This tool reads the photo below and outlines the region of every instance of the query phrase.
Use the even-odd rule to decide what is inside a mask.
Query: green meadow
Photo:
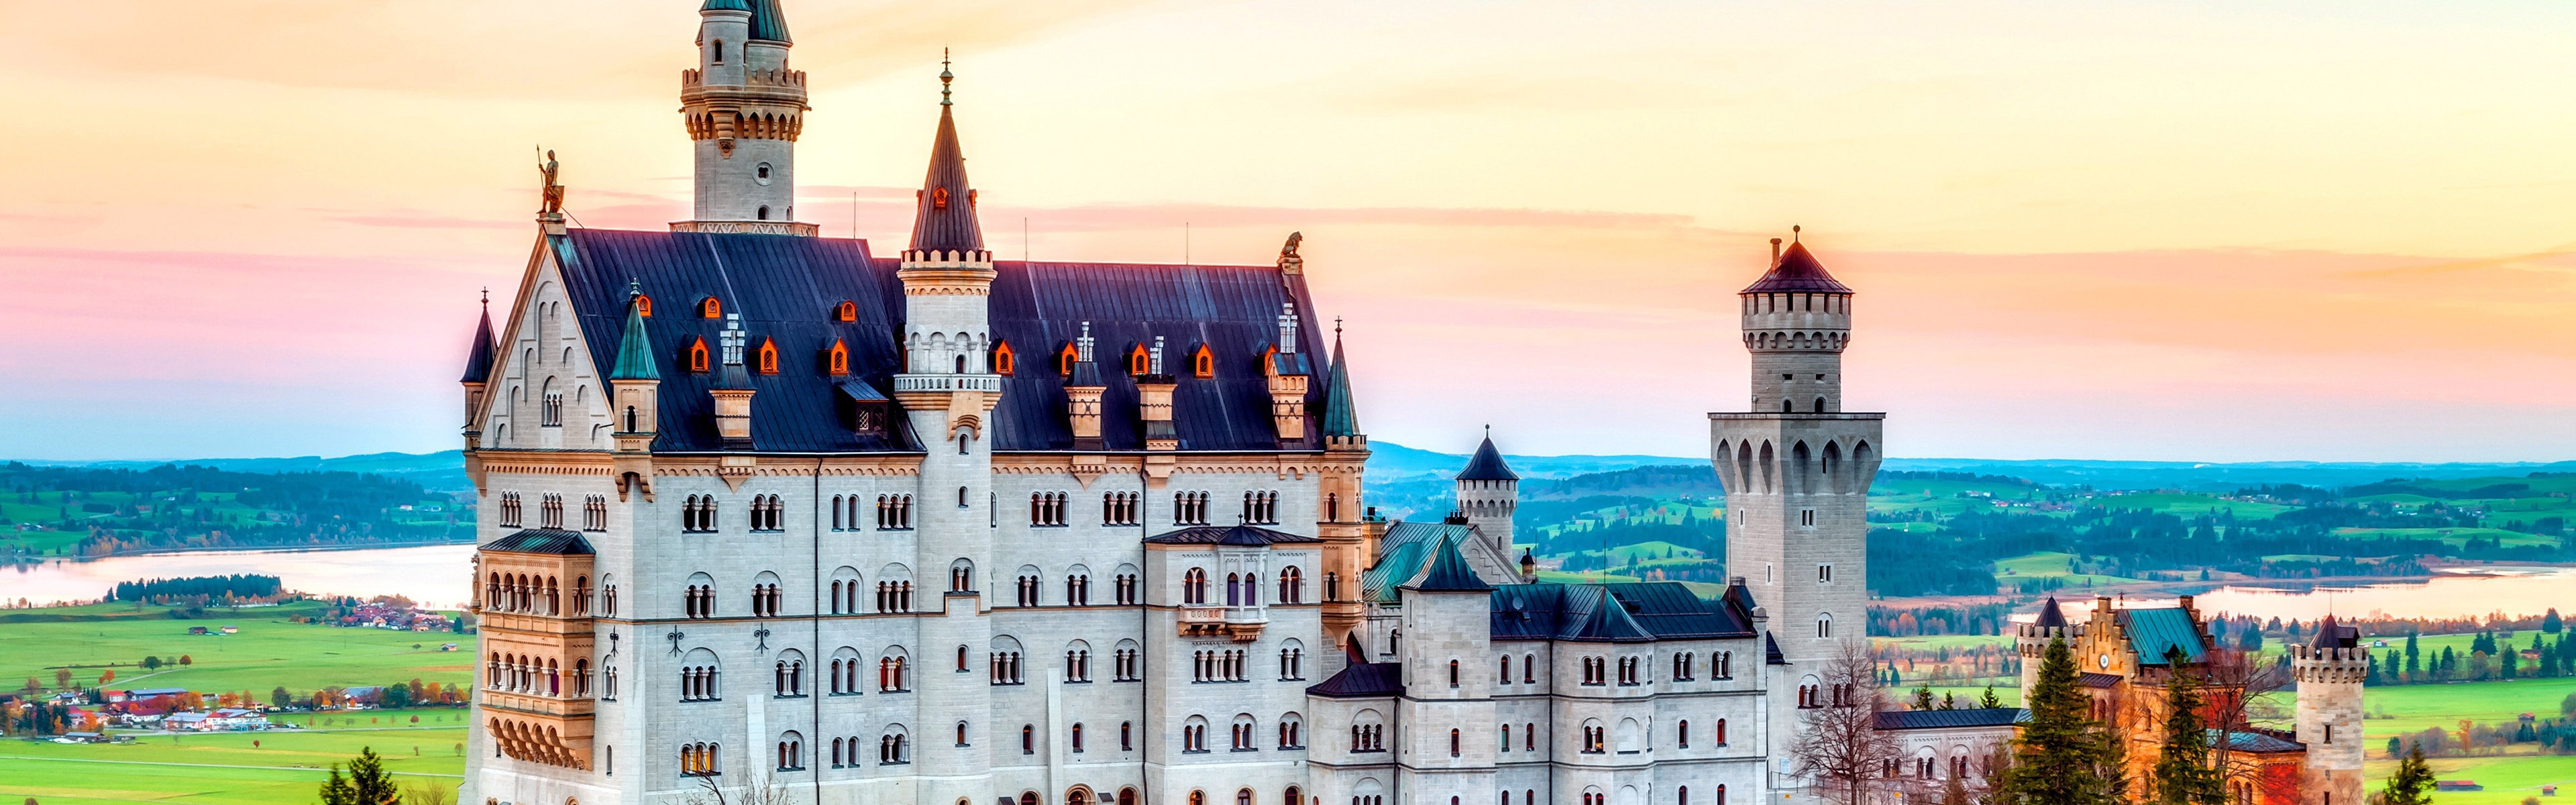
[[[284,686],[301,697],[327,686],[381,685],[413,679],[452,685],[471,683],[474,663],[470,636],[444,632],[421,633],[290,623],[289,616],[314,614],[320,607],[311,605],[208,610],[199,619],[169,620],[166,609],[111,605],[10,612],[19,622],[0,623],[0,687],[17,688],[23,679],[34,678],[51,688],[58,668],[71,668],[76,683],[94,686],[104,670],[116,672],[111,688],[184,687],[206,692],[250,690],[265,701],[273,687]],[[147,655],[173,660],[186,656],[190,664],[147,671],[140,665]],[[189,627],[201,626],[217,631],[226,624],[240,629],[232,635],[189,635]],[[49,617],[88,617],[96,620],[35,620]],[[441,652],[440,645],[460,643],[459,651]]]
[[[462,778],[465,731],[461,709],[320,714],[320,719],[353,719],[359,724],[306,730],[188,735],[139,734],[133,744],[72,745],[16,740],[0,741],[0,793],[14,800],[30,798],[45,805],[100,805],[158,801],[194,805],[282,805],[313,802],[329,768],[370,747],[386,758],[387,764],[406,784],[423,781],[452,786]],[[409,726],[410,716],[422,717],[423,726]]]

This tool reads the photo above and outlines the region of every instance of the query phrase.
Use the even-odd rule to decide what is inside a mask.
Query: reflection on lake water
[[[286,589],[311,593],[361,596],[401,595],[428,606],[459,608],[468,601],[471,544],[423,547],[287,552],[255,551],[213,551],[114,557],[83,562],[51,561],[40,564],[0,566],[0,598],[13,602],[23,597],[39,604],[57,601],[91,601],[106,596],[115,583],[140,579],[243,574],[277,575]]]
[[[2331,612],[2344,616],[2418,618],[2482,617],[2499,611],[2508,616],[2535,616],[2555,606],[2565,612],[2576,608],[2576,568],[2542,567],[2482,567],[2453,569],[2429,579],[2361,583],[2244,585],[2224,585],[2196,595],[2195,605],[2202,612],[2314,621]],[[2130,596],[2130,606],[2152,606],[2161,603],[2154,597]],[[2062,601],[2083,602],[2088,595],[2071,590],[2058,592]]]

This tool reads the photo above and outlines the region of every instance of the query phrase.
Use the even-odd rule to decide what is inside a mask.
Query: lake
[[[421,547],[305,551],[209,551],[114,557],[83,562],[60,560],[41,563],[0,566],[0,598],[13,602],[22,597],[40,604],[56,601],[89,601],[105,596],[115,583],[140,579],[243,574],[277,575],[286,589],[311,593],[361,596],[401,595],[427,606],[459,608],[469,600],[471,544]]]
[[[246,551],[197,552],[117,557],[86,562],[57,561],[0,568],[0,599],[28,598],[40,604],[60,600],[95,600],[121,580],[257,573],[278,576],[287,590],[356,596],[401,595],[430,606],[461,607],[469,596],[467,577],[472,545],[422,547],[284,552]],[[2451,569],[2430,579],[2326,585],[2310,583],[2240,584],[2219,586],[2195,597],[2202,612],[2312,620],[2332,611],[2353,615],[2383,614],[2405,617],[2483,616],[2499,610],[2509,615],[2536,615],[2551,607],[2576,612],[2576,567],[2482,567]],[[2068,589],[2058,594],[2072,606],[2081,606],[2089,593]],[[2155,596],[2132,596],[2132,604],[2153,604]]]

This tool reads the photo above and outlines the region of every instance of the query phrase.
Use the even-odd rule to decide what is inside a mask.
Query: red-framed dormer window
[[[653,303],[649,296],[639,294],[634,297],[633,302],[636,310],[641,316],[649,318],[653,315]]]
[[[1215,362],[1212,349],[1205,345],[1200,345],[1192,356],[1193,376],[1199,379],[1209,379],[1215,377]]]
[[[1064,345],[1057,356],[1057,369],[1060,377],[1069,379],[1080,353],[1075,345],[1069,343]]]
[[[849,351],[843,341],[837,340],[827,349],[827,369],[829,373],[836,376],[849,374]]]
[[[1131,376],[1138,377],[1146,375],[1150,369],[1150,361],[1149,354],[1146,348],[1140,345],[1132,349],[1128,359],[1128,368]]]
[[[703,373],[710,371],[710,357],[708,348],[702,338],[693,338],[685,351],[683,358],[685,364],[690,372]]]
[[[778,373],[778,353],[773,340],[765,338],[756,351],[756,365],[759,373],[773,375]]]
[[[1014,374],[1016,366],[1015,353],[1007,341],[997,342],[991,358],[991,364],[995,373],[1000,375],[1009,376]]]
[[[855,322],[857,318],[857,307],[854,301],[845,300],[837,306],[835,314],[837,321],[844,322]]]
[[[711,296],[702,300],[700,304],[700,314],[703,319],[721,319],[723,314],[723,306],[717,298]]]

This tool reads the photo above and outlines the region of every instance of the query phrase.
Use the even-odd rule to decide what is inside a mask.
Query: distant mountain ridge
[[[1961,472],[2017,477],[2052,486],[2088,485],[2098,489],[2166,489],[2231,490],[2243,486],[2290,483],[2332,488],[2408,479],[2442,479],[2525,475],[2536,472],[2576,472],[2576,461],[2468,463],[2283,461],[2226,463],[2057,459],[2009,460],[1951,458],[1890,458],[1882,464],[1885,470]],[[440,492],[470,489],[462,468],[462,451],[451,450],[425,454],[379,453],[331,458],[316,457],[230,458],[165,461],[25,461],[37,465],[143,469],[164,464],[201,465],[234,472],[357,472],[399,477]],[[1505,456],[1508,463],[1526,479],[1559,480],[1652,467],[1681,468],[1695,475],[1708,469],[1707,458],[1639,455]],[[1469,456],[1414,448],[1377,440],[1366,468],[1373,483],[1442,480],[1464,468]]]

